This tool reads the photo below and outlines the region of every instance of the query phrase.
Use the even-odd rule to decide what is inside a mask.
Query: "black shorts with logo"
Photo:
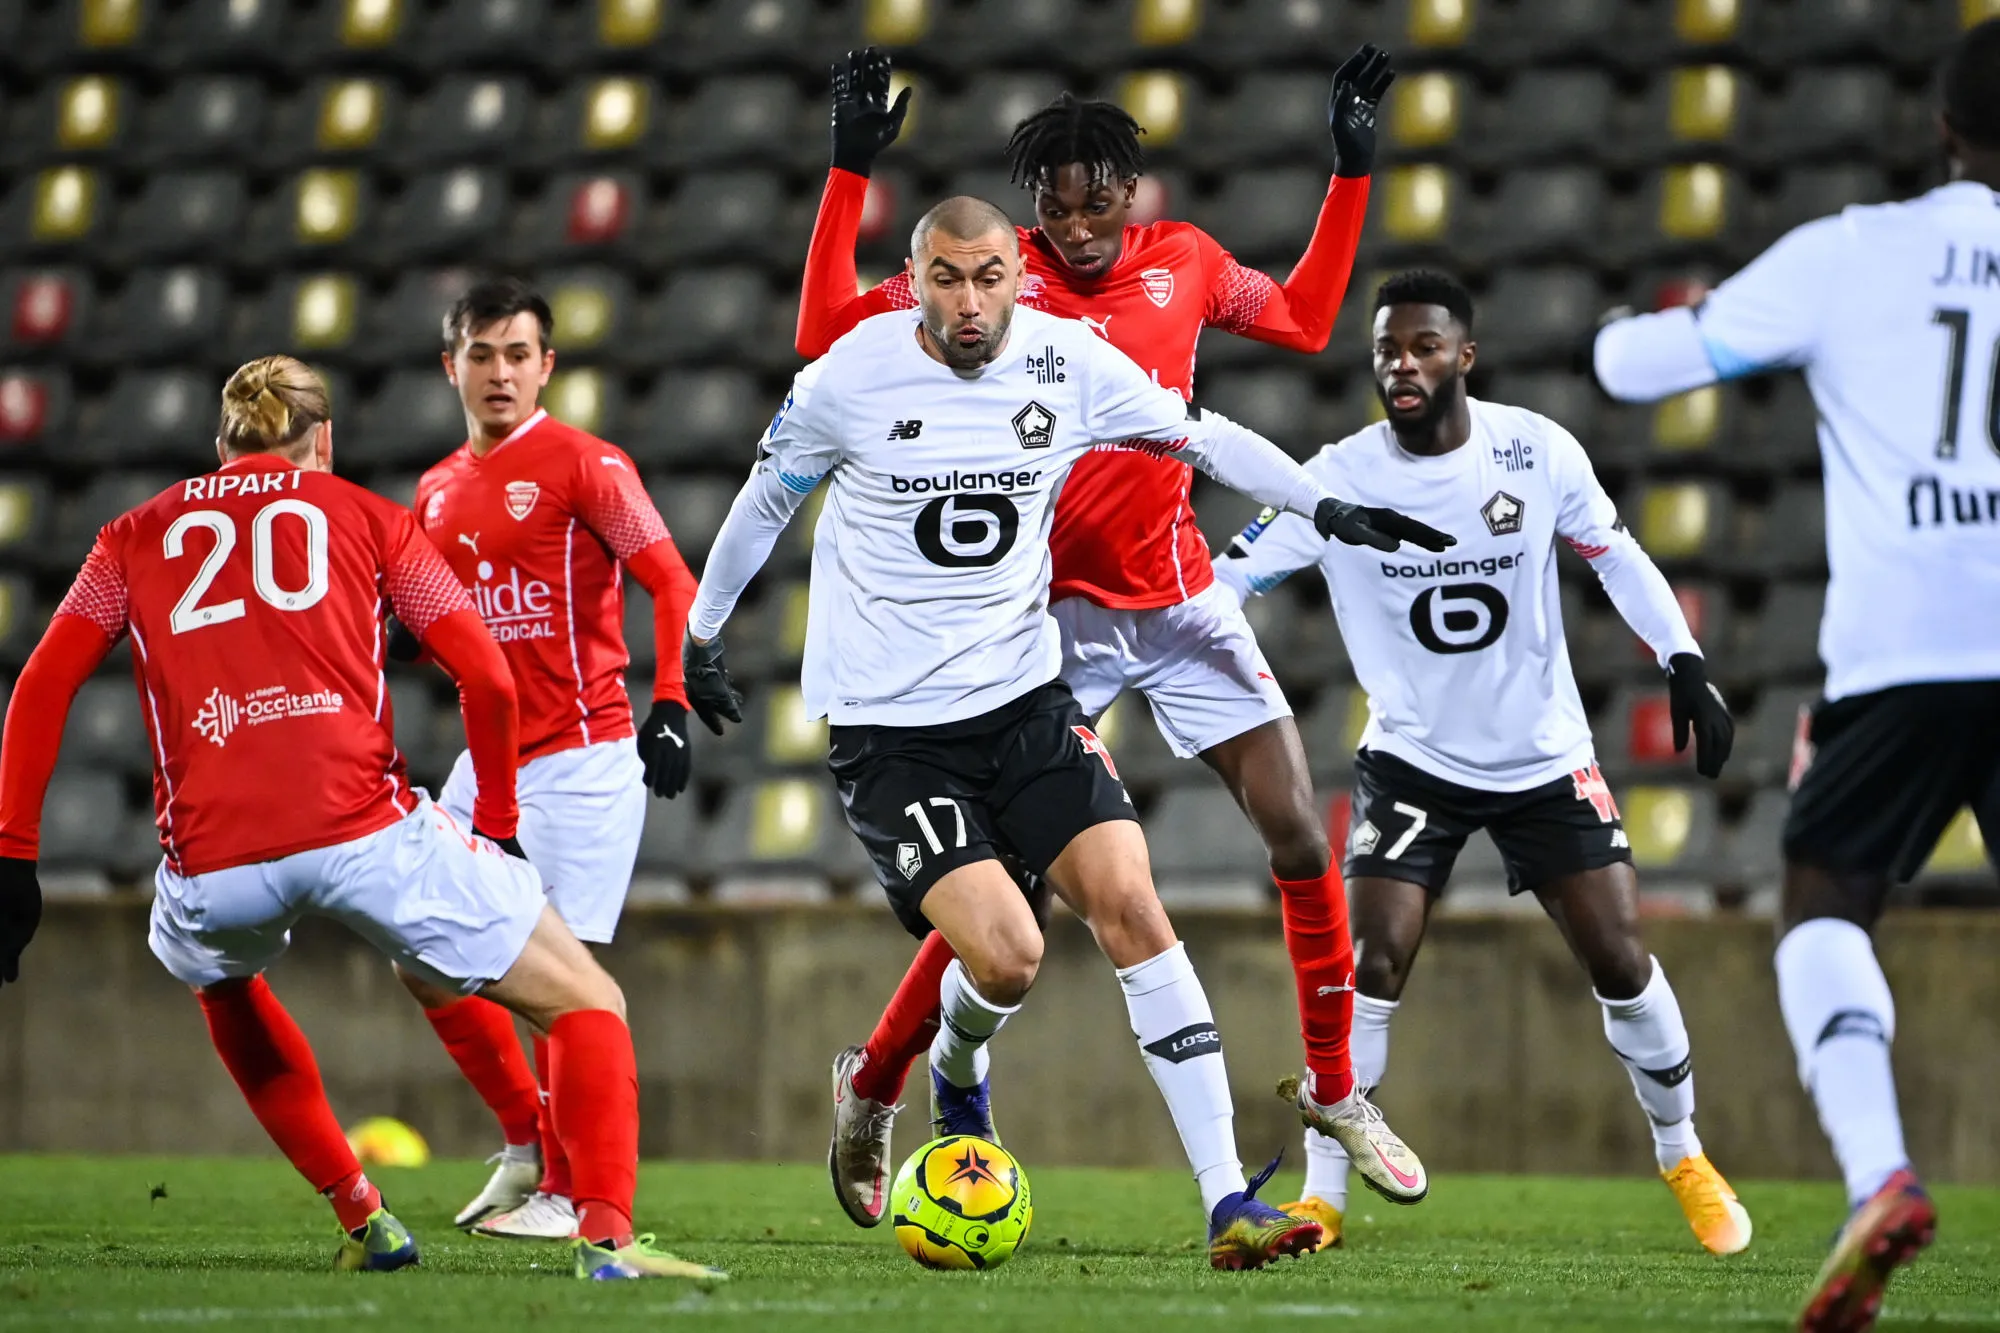
[[[1107,750],[1096,737],[1066,684],[1057,680],[977,717],[935,726],[850,725],[830,728],[830,762],[850,827],[867,849],[899,920],[920,939],[933,928],[920,912],[924,897],[941,876],[964,865],[1009,856],[1042,875],[1076,835],[1098,823],[1138,818]]]
[[[1908,882],[1922,867],[1959,808],[1971,806],[1990,852],[2000,846],[2000,681],[1913,683],[1816,705],[1808,728],[1809,758],[1793,793],[1782,841],[1786,860],[1827,870],[1883,877],[1885,884]],[[1878,912],[1881,902],[1865,905]]]
[[[1442,891],[1468,836],[1485,827],[1502,855],[1511,894],[1535,888],[1562,877],[1633,859],[1614,799],[1595,765],[1521,792],[1494,792],[1467,787],[1436,777],[1392,755],[1364,748],[1357,755],[1345,876],[1389,878],[1419,884],[1434,896]]]

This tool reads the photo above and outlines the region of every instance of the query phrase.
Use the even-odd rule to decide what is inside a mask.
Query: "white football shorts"
[[[634,737],[551,753],[529,761],[517,771],[518,842],[547,881],[550,902],[578,938],[591,944],[611,942],[629,889],[644,825],[648,795]],[[460,753],[438,800],[464,827],[470,827],[476,783],[469,752]]]
[[[1063,658],[1061,673],[1087,716],[1098,717],[1125,688],[1145,694],[1161,733],[1177,756],[1187,758],[1292,712],[1233,593],[1218,582],[1188,601],[1167,607],[1138,610],[1110,610],[1077,596],[1054,603],[1050,610],[1061,631]]]
[[[267,861],[185,877],[160,864],[148,938],[151,949],[176,979],[195,988],[255,975],[273,964],[289,944],[291,926],[302,916],[323,916],[342,923],[409,970],[441,988],[469,995],[506,974],[523,950],[547,902],[537,868],[479,839],[426,798],[411,814],[372,835]]]

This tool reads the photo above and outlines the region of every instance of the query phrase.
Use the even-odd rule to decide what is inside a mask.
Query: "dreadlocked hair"
[[[1080,163],[1092,184],[1127,180],[1143,173],[1145,157],[1138,138],[1145,132],[1131,115],[1114,103],[1100,100],[1081,100],[1065,91],[1055,102],[1018,123],[1007,146],[1012,182],[1032,189],[1052,182],[1062,165]]]

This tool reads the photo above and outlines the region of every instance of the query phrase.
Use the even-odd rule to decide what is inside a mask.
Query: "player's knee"
[[[429,1012],[449,1007],[459,999],[460,995],[428,982],[396,963],[395,971],[409,993]]]
[[[1357,938],[1356,942],[1355,985],[1359,993],[1374,999],[1398,1001],[1407,979],[1412,956],[1410,952],[1381,942]]]
[[[1108,896],[1093,907],[1089,924],[1103,951],[1117,966],[1127,967],[1157,956],[1173,946],[1176,938],[1167,915],[1150,883],[1135,885]]]
[[[1009,939],[974,962],[967,963],[975,987],[983,998],[997,1005],[1010,1006],[1019,1004],[1031,988],[1038,973],[1043,951],[1041,936],[1037,931]]]
[[[1636,933],[1622,932],[1603,942],[1586,962],[1593,988],[1599,996],[1612,1000],[1626,1000],[1639,996],[1651,981],[1652,965],[1649,953]]]
[[[1325,875],[1331,864],[1330,843],[1323,827],[1310,811],[1300,812],[1291,812],[1273,827],[1267,827],[1268,850],[1271,870],[1275,878],[1288,881],[1317,879]]]

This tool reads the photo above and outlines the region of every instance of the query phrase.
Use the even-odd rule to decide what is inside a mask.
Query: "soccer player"
[[[309,1044],[262,977],[303,915],[337,918],[437,989],[482,995],[530,1021],[556,1051],[554,1099],[573,1164],[582,1238],[575,1243],[579,1278],[719,1277],[717,1272],[661,1254],[631,1232],[639,1115],[634,1057],[621,992],[544,901],[542,879],[515,843],[516,692],[505,661],[457,580],[404,509],[331,475],[332,428],[325,388],[304,364],[279,355],[243,365],[225,386],[215,472],[182,481],[106,526],[18,681],[0,746],[0,977],[13,981],[39,911],[36,857],[41,807],[75,691],[127,631],[154,756],[157,820],[165,856],[156,875],[149,943],[169,972],[196,991],[218,1053],[273,1141],[332,1206],[344,1235],[336,1267],[384,1272],[419,1262],[416,1244],[360,1169],[330,1110]],[[459,681],[476,779],[472,823],[460,823],[409,786],[393,736],[384,672],[383,603]]]
[[[1651,1123],[1659,1168],[1703,1246],[1715,1254],[1741,1251],[1751,1239],[1751,1219],[1703,1152],[1695,1127],[1689,1040],[1672,986],[1640,941],[1632,854],[1611,793],[1600,774],[1566,649],[1554,559],[1558,538],[1589,561],[1625,622],[1653,649],[1668,678],[1677,747],[1694,737],[1698,772],[1713,779],[1729,754],[1734,726],[1667,582],[1623,526],[1576,439],[1555,422],[1528,411],[1469,398],[1464,382],[1476,359],[1471,298],[1453,278],[1422,270],[1389,279],[1375,297],[1373,369],[1387,419],[1320,451],[1307,470],[1335,491],[1363,486],[1419,518],[1469,535],[1449,558],[1405,560],[1332,544],[1297,518],[1266,513],[1231,543],[1217,576],[1238,595],[1266,592],[1298,569],[1319,565],[1371,714],[1357,754],[1352,827],[1345,866],[1358,960],[1355,1072],[1365,1088],[1379,1084],[1386,1062],[1388,1027],[1433,908],[1467,836],[1485,827],[1501,850],[1511,892],[1533,892],[1587,972],[1604,1015],[1605,1033]],[[1341,1206],[1347,1185],[1338,1145],[1314,1142],[1305,1194]]]
[[[1198,756],[1219,774],[1264,840],[1281,900],[1306,1052],[1306,1090],[1318,1124],[1352,1141],[1368,1184],[1400,1202],[1415,1201],[1427,1188],[1422,1171],[1398,1178],[1362,1142],[1388,1132],[1365,1099],[1355,1098],[1348,1047],[1353,961],[1343,895],[1292,713],[1238,607],[1214,583],[1209,555],[1189,505],[1190,467],[1142,450],[1105,447],[1079,460],[1062,494],[1053,523],[1053,611],[1063,636],[1064,676],[1087,716],[1096,717],[1127,687],[1144,692],[1167,743],[1181,757]],[[1387,54],[1365,46],[1336,71],[1328,112],[1335,153],[1332,180],[1306,252],[1283,285],[1238,263],[1210,235],[1184,222],[1130,223],[1143,162],[1136,122],[1114,104],[1064,98],[1021,123],[1008,146],[1014,179],[1033,192],[1039,227],[1018,232],[1026,267],[1022,304],[1082,320],[1163,384],[1190,399],[1197,336],[1207,326],[1312,354],[1324,349],[1349,277],[1370,188],[1376,107],[1393,78]],[[808,257],[798,325],[798,351],[815,357],[865,316],[918,304],[918,275],[909,271],[858,294],[853,253],[872,161],[898,134],[909,93],[888,105],[889,61],[872,49],[851,54],[835,71],[832,165]],[[829,1161],[838,1198],[856,1224],[877,1225],[887,1191],[892,1118],[910,1060],[927,1048],[938,1019],[938,982],[951,953],[940,935],[926,941],[865,1046],[840,1053],[834,1068],[836,1124]],[[1315,1210],[1330,1244],[1339,1238],[1339,1214]]]
[[[1991,848],[2000,847],[2000,589],[2000,553],[1991,536],[2000,512],[2000,63],[2000,19],[1967,29],[1943,66],[1941,133],[1951,181],[1907,203],[1852,208],[1794,229],[1699,305],[1609,323],[1595,342],[1596,374],[1614,397],[1638,402],[1774,368],[1802,368],[1817,407],[1826,492],[1829,581],[1818,646],[1827,669],[1823,701],[1813,709],[1782,842],[1785,862],[1775,962],[1781,1006],[1801,1075],[1840,1163],[1852,1210],[1808,1299],[1800,1325],[1810,1333],[1869,1328],[1890,1275],[1933,1240],[1937,1210],[1910,1167],[1889,1058],[1896,1010],[1869,936],[1893,886],[1913,877],[1956,811],[1970,804]]]
[[[696,585],[628,456],[615,446],[551,419],[537,400],[554,367],[553,318],[544,297],[518,279],[496,278],[476,283],[445,315],[443,364],[464,405],[469,441],[423,475],[416,494],[417,519],[468,590],[512,668],[521,709],[518,781],[522,846],[549,883],[550,901],[578,938],[593,945],[612,941],[636,860],[648,790],[671,800],[691,777],[685,700],[676,653]],[[533,1037],[535,1071],[527,1068],[510,1014],[480,997],[459,997],[404,974],[451,1056],[499,1119],[505,1142],[489,1184],[457,1215],[457,1225],[501,1238],[562,1240],[575,1233],[571,1172],[550,1113],[551,1052],[544,1036]],[[659,658],[651,711],[636,734],[622,673],[629,659],[624,637],[622,571],[628,571],[652,597]],[[446,811],[466,819],[476,786],[470,751],[460,755],[439,799]]]
[[[1271,443],[1213,414],[1198,413],[1081,323],[1014,307],[1024,268],[1016,232],[992,204],[962,196],[939,204],[918,223],[911,241],[921,309],[868,318],[800,374],[762,441],[760,460],[715,541],[689,623],[687,684],[695,709],[712,728],[741,717],[721,664],[723,623],[794,511],[823,480],[830,489],[816,532],[803,688],[810,713],[831,718],[830,761],[848,817],[904,925],[921,938],[936,928],[956,953],[940,984],[943,1017],[930,1056],[941,1131],[993,1138],[984,1048],[1021,1002],[1038,968],[1043,942],[1032,911],[997,857],[1010,851],[1050,883],[1089,925],[1120,978],[1136,1040],[1177,1125],[1202,1195],[1215,1267],[1249,1268],[1317,1246],[1323,1229],[1254,1198],[1276,1164],[1246,1183],[1236,1155],[1222,1044],[1200,984],[1154,893],[1144,840],[1110,757],[1060,676],[1060,629],[1047,612],[1051,510],[1072,466],[1099,442],[1190,459],[1225,483],[1311,520],[1319,531],[1391,552],[1402,538],[1444,550],[1452,539],[1399,514],[1335,500]],[[1393,1140],[1380,1140],[1394,1170],[1410,1173],[1415,1160]]]

